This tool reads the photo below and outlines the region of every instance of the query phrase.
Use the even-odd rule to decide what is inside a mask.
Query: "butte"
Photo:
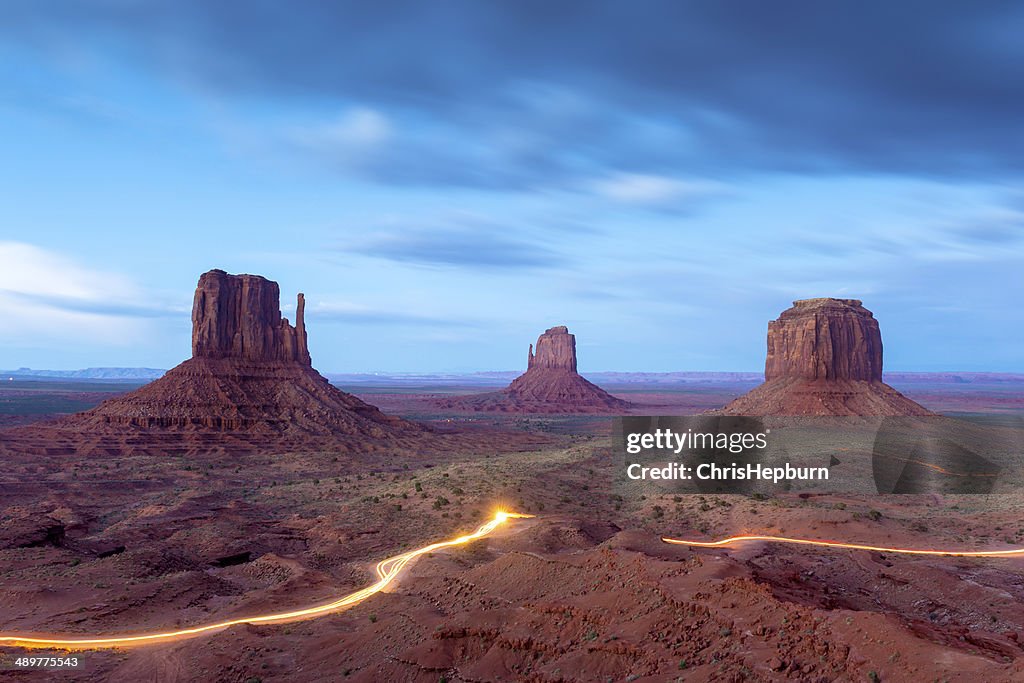
[[[50,425],[13,430],[5,434],[7,445],[31,446],[32,441],[45,443],[48,455],[63,452],[124,453],[187,452],[210,449],[238,452],[330,448],[359,451],[375,443],[416,436],[427,431],[421,426],[383,413],[375,407],[334,387],[312,367],[307,344],[303,294],[298,294],[295,326],[280,314],[279,284],[257,275],[233,275],[213,269],[199,277],[192,310],[192,357],[148,385]]]
[[[928,416],[933,414],[882,381],[882,342],[878,321],[857,299],[815,298],[795,301],[794,305],[768,324],[765,382],[716,412],[728,415],[779,416]]]
[[[545,331],[537,340],[535,354],[534,345],[530,345],[527,370],[502,391],[437,401],[441,407],[464,410],[498,412],[566,414],[578,413],[611,414],[620,413],[630,408],[631,404],[613,396],[581,376],[577,371],[575,336],[564,326],[556,326]]]

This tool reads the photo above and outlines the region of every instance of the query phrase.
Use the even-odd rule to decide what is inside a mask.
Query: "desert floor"
[[[744,532],[836,539],[902,547],[981,548],[1024,546],[1024,495],[962,496],[740,495],[625,496],[613,484],[617,467],[607,418],[440,414],[431,408],[430,397],[465,390],[458,387],[360,387],[359,395],[389,412],[431,422],[439,428],[474,431],[474,448],[432,453],[379,450],[371,454],[319,452],[82,458],[60,454],[6,458],[0,477],[0,631],[7,633],[118,634],[180,627],[324,602],[372,583],[374,563],[390,555],[470,531],[502,507],[537,516],[510,524],[487,540],[422,557],[387,591],[343,612],[292,624],[235,627],[213,635],[128,650],[82,651],[83,670],[56,673],[2,671],[0,678],[15,680],[157,681],[579,681],[766,680],[843,681],[1024,680],[1024,560],[923,557],[754,543],[723,550],[664,545],[659,536],[708,539]],[[21,424],[89,406],[120,387],[17,382],[0,391],[5,424]],[[951,414],[987,414],[1016,429],[1022,421],[1021,387],[940,385],[905,390],[928,407]],[[750,386],[708,383],[695,385],[606,387],[637,405],[639,414],[688,414],[719,406]],[[524,431],[543,437],[529,450],[507,448]]]

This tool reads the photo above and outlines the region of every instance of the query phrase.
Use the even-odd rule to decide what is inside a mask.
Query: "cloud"
[[[102,294],[109,294],[132,289],[132,284],[127,279],[115,274],[101,272],[83,267],[72,259],[27,243],[4,241],[0,243],[0,259],[5,264],[0,273],[0,291],[19,293],[30,295],[60,297],[75,300],[87,300],[99,298]]]
[[[127,301],[105,300],[89,297],[51,295],[7,290],[0,290],[0,294],[26,305],[44,307],[71,313],[80,313],[92,315],[134,318],[179,318],[188,314],[187,310],[180,308],[148,305],[141,303],[132,303]]]
[[[4,266],[0,271],[0,314],[6,322],[0,329],[0,342],[24,344],[55,341],[64,342],[71,338],[121,345],[130,344],[142,333],[141,319],[182,314],[173,308],[152,305],[133,282],[119,274],[90,269],[65,256],[30,244],[0,241],[0,261]]]
[[[526,189],[539,181],[535,166],[538,162],[524,146],[525,140],[500,139],[501,134],[485,141],[466,138],[456,122],[432,120],[396,113],[386,115],[379,110],[353,104],[340,118],[304,125],[285,125],[283,134],[277,130],[250,129],[244,122],[233,126],[229,133],[234,139],[246,131],[255,144],[278,138],[286,151],[299,153],[345,175],[393,186],[447,186],[480,189]],[[550,181],[553,169],[543,176]]]
[[[954,227],[949,232],[956,239],[969,244],[979,245],[983,247],[1004,247],[1024,241],[1024,213],[1018,212],[1006,212],[996,216],[980,217],[977,223]]]
[[[593,182],[591,186],[595,192],[612,200],[625,203],[661,206],[689,200],[695,200],[722,193],[727,189],[724,184],[700,180],[687,180],[651,174],[619,173]]]
[[[106,49],[114,62],[126,59],[230,101],[261,97],[276,103],[331,103],[357,107],[324,133],[343,147],[373,141],[375,158],[357,168],[381,182],[521,188],[615,172],[669,177],[759,171],[820,173],[889,172],[953,176],[990,176],[1024,171],[1024,43],[1011,39],[1024,29],[1024,9],[1011,3],[940,4],[918,0],[897,3],[697,2],[595,3],[507,3],[453,2],[442,8],[422,3],[324,3],[298,11],[284,3],[218,3],[184,0],[174,3],[17,3],[6,11],[0,34],[17,44],[52,53]]]
[[[301,144],[314,148],[338,148],[342,150],[371,147],[386,142],[392,135],[391,125],[388,119],[378,111],[363,107],[356,107],[346,111],[337,119],[326,124],[298,128],[293,131],[293,137]]]
[[[487,270],[506,270],[557,267],[565,263],[566,259],[560,253],[539,244],[493,234],[492,228],[468,227],[413,228],[380,232],[361,242],[345,249],[344,251],[397,262],[434,266],[460,267]]]
[[[435,315],[378,309],[349,303],[338,303],[324,302],[312,307],[307,311],[311,320],[357,325],[456,328],[466,328],[477,327],[478,323],[467,320]]]

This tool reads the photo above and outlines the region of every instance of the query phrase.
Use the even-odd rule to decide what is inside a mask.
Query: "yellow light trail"
[[[381,561],[375,566],[378,580],[370,586],[328,603],[308,608],[284,612],[233,619],[207,625],[163,632],[121,636],[108,636],[88,638],[69,638],[56,635],[44,636],[0,635],[0,645],[27,648],[90,649],[107,648],[120,648],[183,639],[214,632],[233,626],[245,624],[267,624],[309,619],[338,611],[356,604],[381,591],[389,585],[409,562],[422,555],[447,548],[463,545],[487,536],[510,519],[530,518],[534,515],[498,511],[493,518],[470,534],[428,545]]]
[[[947,550],[900,548],[821,540],[816,540],[768,535],[738,535],[714,541],[683,540],[666,537],[661,538],[664,543],[695,547],[710,548],[726,547],[748,541],[763,541],[842,549],[875,551],[885,553],[932,556],[973,557],[988,557],[992,558],[1005,557],[1024,556],[1024,548],[1016,548],[1000,550]]]

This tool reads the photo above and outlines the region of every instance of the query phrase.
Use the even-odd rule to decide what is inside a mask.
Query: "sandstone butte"
[[[311,366],[304,317],[304,297],[298,293],[295,326],[280,314],[278,284],[258,275],[233,275],[214,269],[200,276],[192,309],[192,357],[143,387],[48,426],[7,432],[6,440],[13,442],[35,433],[50,441],[45,451],[81,450],[82,444],[95,442],[111,452],[193,449],[230,443],[228,450],[265,450],[333,444],[339,440],[356,445],[421,434],[424,427],[383,413],[375,407],[333,386]]]
[[[578,373],[575,337],[564,325],[547,329],[538,339],[536,345],[530,345],[526,372],[518,377],[502,391],[437,401],[441,407],[479,411],[560,414],[565,413],[620,413],[631,407],[629,403],[613,396],[584,378]]]
[[[84,416],[111,424],[157,427],[294,432],[318,434],[359,434],[377,437],[386,436],[391,429],[411,429],[411,424],[386,416],[374,407],[334,387],[311,366],[304,319],[304,296],[298,294],[295,326],[281,316],[277,283],[256,275],[231,275],[217,269],[201,275],[193,302],[192,358],[169,371],[165,376],[125,396],[102,403]]]
[[[768,325],[765,383],[734,400],[718,412],[735,415],[853,416],[927,416],[933,414],[882,381],[883,348],[878,322],[859,299],[816,298],[797,301]]]

